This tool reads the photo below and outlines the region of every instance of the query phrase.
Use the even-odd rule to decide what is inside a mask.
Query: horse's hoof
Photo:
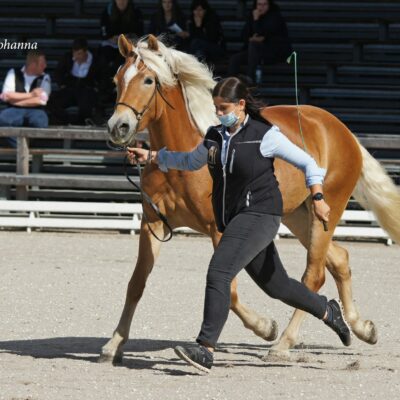
[[[378,340],[378,334],[377,329],[375,325],[372,321],[368,320],[366,322],[365,320],[367,335],[366,334],[367,337],[366,342],[369,344],[376,344]]]
[[[118,352],[114,354],[104,351],[99,355],[98,361],[100,363],[107,363],[111,364],[115,366],[118,365],[122,365],[123,361],[123,354],[122,352]]]
[[[267,341],[273,341],[277,338],[278,334],[278,325],[276,321],[274,320],[270,320],[270,321],[264,318],[262,318],[256,329],[254,331],[256,335]]]
[[[290,361],[291,359],[290,351],[288,350],[278,350],[270,349],[268,353],[261,358],[265,362],[275,362]]]

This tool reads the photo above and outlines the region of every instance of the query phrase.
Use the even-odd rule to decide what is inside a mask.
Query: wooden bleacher
[[[330,1],[314,0],[277,0],[286,19],[294,48],[298,55],[300,102],[322,107],[334,113],[357,135],[368,135],[375,140],[389,133],[393,137],[400,134],[400,41],[400,2],[396,0],[373,1],[347,0]],[[89,40],[89,45],[95,49],[100,45],[99,21],[102,10],[110,0],[0,0],[0,37],[6,37],[9,41],[26,40],[38,43],[39,48],[45,51],[48,59],[48,72],[52,73],[60,56],[70,48],[73,38],[84,34]],[[31,138],[30,159],[30,174],[51,174],[58,173],[66,176],[66,180],[58,182],[67,183],[67,175],[80,175],[116,176],[121,167],[101,140],[56,139],[49,136],[45,139]],[[124,201],[132,194],[122,186],[118,189],[96,188],[97,182],[93,180],[91,189],[86,191],[76,183],[75,187],[46,187],[38,185],[43,183],[42,176],[19,178],[4,175],[16,172],[15,155],[11,149],[8,153],[4,146],[0,150],[0,171],[3,175],[2,182],[27,183],[32,183],[28,194],[33,198],[75,198],[89,199],[117,197]],[[263,67],[263,80],[258,91],[269,104],[295,103],[294,76],[294,66],[284,63]],[[240,33],[244,21],[237,19],[235,4],[232,0],[216,0],[211,3],[220,16],[226,36],[228,52],[232,54],[241,48]],[[398,181],[400,148],[378,149],[374,154],[382,157],[394,178]],[[0,85],[9,67],[24,64],[24,51],[4,51],[0,60]],[[142,9],[146,28],[155,3],[149,0],[136,0],[135,4]],[[226,73],[226,61],[215,66],[216,74],[222,76]],[[188,13],[190,0],[179,0],[183,10]],[[12,185],[9,195],[14,199],[17,193]],[[69,141],[65,148],[65,140]]]

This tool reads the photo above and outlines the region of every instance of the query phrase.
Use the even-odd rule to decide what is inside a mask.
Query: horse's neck
[[[194,148],[202,139],[197,128],[195,128],[189,117],[182,91],[180,87],[176,87],[163,93],[168,103],[175,107],[173,109],[159,96],[157,100],[163,102],[163,112],[159,119],[152,122],[149,126],[150,140],[151,148],[157,150],[164,147],[176,151],[188,151]]]

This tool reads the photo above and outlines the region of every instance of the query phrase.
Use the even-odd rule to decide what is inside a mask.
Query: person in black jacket
[[[228,316],[230,304],[230,288],[233,279],[244,267],[250,276],[266,294],[291,306],[308,312],[321,320],[337,334],[344,345],[350,345],[351,333],[338,300],[327,298],[311,291],[303,284],[289,277],[283,266],[273,240],[278,231],[283,210],[283,203],[279,185],[274,173],[274,157],[280,158],[303,170],[309,188],[316,217],[322,221],[328,221],[330,209],[323,196],[323,182],[327,170],[319,167],[313,158],[283,135],[278,126],[273,126],[260,115],[261,104],[256,101],[242,81],[233,76],[218,82],[213,91],[213,99],[217,115],[221,124],[209,128],[202,142],[191,152],[179,152],[162,149],[154,151],[128,147],[128,157],[131,163],[148,161],[158,164],[160,170],[167,173],[171,169],[194,171],[207,165],[213,182],[211,199],[217,228],[223,234],[215,250],[208,269],[205,298],[203,323],[195,345],[174,347],[176,354],[185,361],[202,371],[209,372],[213,364],[213,352]]]
[[[240,71],[241,64],[247,64],[247,74],[254,82],[255,78],[255,71],[258,65],[262,63],[267,64],[275,64],[284,61],[291,54],[291,44],[288,35],[287,27],[278,7],[273,0],[256,0],[252,11],[243,29],[242,36],[244,43],[244,50],[232,56],[229,62],[228,75],[237,75]]]
[[[60,60],[54,73],[54,79],[60,88],[51,95],[49,103],[49,109],[51,112],[52,123],[57,124],[63,124],[72,123],[85,124],[86,120],[92,118],[96,103],[98,79],[98,71],[94,55],[88,48],[88,44],[86,38],[78,38],[74,40],[71,51],[67,52]],[[78,106],[78,117],[76,121],[71,121],[64,109],[71,106]]]
[[[114,100],[114,87],[112,83],[112,78],[118,68],[125,61],[118,51],[118,38],[120,34],[125,34],[134,39],[142,36],[144,32],[143,23],[143,19],[141,10],[135,6],[132,0],[112,0],[105,8],[101,17],[101,35],[102,41],[99,50],[99,63],[101,80],[100,83],[100,89],[102,97],[106,100]]]
[[[190,7],[191,13],[189,21],[189,35],[190,41],[189,48],[189,52],[197,57],[206,61],[211,62],[216,60],[224,55],[224,36],[218,15],[214,11],[209,5],[207,0],[193,0]]]
[[[177,0],[159,0],[157,11],[152,15],[149,28],[149,33],[156,35],[164,35],[165,41],[168,45],[174,45],[179,50],[186,50],[186,44],[189,34],[186,30],[186,26],[187,24],[186,19],[181,9]]]

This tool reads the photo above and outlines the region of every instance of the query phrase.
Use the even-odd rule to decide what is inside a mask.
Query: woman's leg
[[[273,242],[268,247],[263,250],[247,265],[246,270],[250,276],[264,292],[273,298],[278,299],[288,305],[305,311],[320,319],[324,318],[327,308],[327,298],[311,291],[303,284],[289,277],[281,262],[278,252]]]
[[[248,54],[247,49],[246,51],[240,52],[231,56],[229,60],[228,69],[228,76],[234,76],[239,74],[241,65],[246,64],[248,56]]]
[[[254,42],[249,42],[248,54],[247,65],[247,74],[255,83],[255,73],[257,66],[261,63],[263,52],[263,48],[262,43]]]
[[[264,248],[272,241],[276,234],[280,223],[280,218],[277,216],[255,213],[243,213],[235,217],[228,225],[211,260],[207,276],[207,280],[204,309],[204,317],[201,329],[197,341],[210,347],[215,347],[216,343],[228,316],[230,304],[230,287],[232,279]]]
[[[339,302],[333,299],[328,302],[326,297],[318,294],[310,290],[303,284],[291,278],[289,278],[281,262],[276,248],[273,241],[269,246],[258,254],[246,268],[246,270],[255,282],[270,296],[280,300],[288,305],[307,312],[324,321],[331,329],[335,331],[344,345],[348,346],[351,342],[351,337],[350,328],[344,318],[343,311]]]

